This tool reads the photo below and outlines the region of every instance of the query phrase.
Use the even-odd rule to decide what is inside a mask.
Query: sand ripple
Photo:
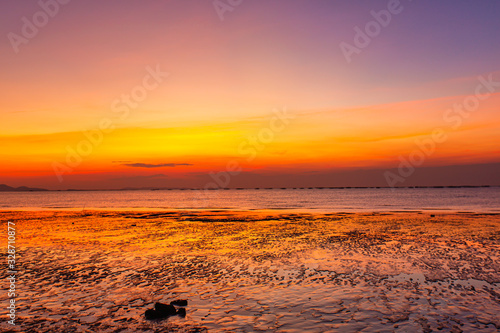
[[[5,212],[0,215],[2,223],[8,220],[17,222],[20,263],[17,331],[30,332],[205,332],[326,332],[429,332],[439,330],[446,332],[500,331],[500,217],[496,215],[464,214],[430,216],[422,214],[306,214],[275,212],[95,212]],[[168,303],[175,299],[189,299],[186,318],[174,317],[160,321],[146,321],[144,311],[158,302]],[[3,321],[0,325],[2,332],[13,328]],[[6,305],[7,293],[1,293],[0,302]],[[0,278],[7,278],[2,270]]]

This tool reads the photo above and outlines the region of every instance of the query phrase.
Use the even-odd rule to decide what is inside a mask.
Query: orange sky
[[[87,4],[70,3],[64,6],[37,35],[15,53],[7,38],[0,46],[2,73],[0,80],[0,136],[1,148],[0,183],[16,186],[40,186],[53,189],[80,188],[117,188],[130,186],[203,187],[210,172],[226,171],[228,163],[235,162],[244,174],[291,175],[365,169],[396,169],[402,159],[420,149],[418,142],[431,140],[434,130],[442,130],[445,136],[419,167],[500,163],[500,87],[484,85],[483,80],[500,81],[498,66],[499,49],[477,38],[486,28],[498,25],[494,18],[484,17],[485,7],[469,15],[482,15],[482,20],[469,19],[470,30],[452,30],[468,8],[457,9],[448,17],[449,31],[438,27],[444,18],[425,16],[430,8],[415,3],[413,11],[403,12],[351,63],[347,63],[339,47],[341,41],[352,42],[354,26],[367,23],[371,9],[384,9],[383,1],[371,5],[326,5],[321,2],[292,2],[286,7],[260,2],[238,6],[222,22],[212,6],[171,1],[143,4],[126,1],[106,4],[92,0]],[[8,1],[1,6],[10,8],[9,16],[1,24],[2,32],[21,34],[23,16],[30,17],[40,9],[37,4],[24,4]],[[403,14],[409,21],[427,18],[429,26],[421,32],[404,21]],[[434,35],[427,33],[431,26],[438,30]],[[283,121],[276,118],[279,113],[288,115]],[[465,103],[464,111],[452,110]],[[264,179],[254,187],[268,185]],[[473,97],[478,88],[482,98]],[[325,186],[337,185],[329,181]]]

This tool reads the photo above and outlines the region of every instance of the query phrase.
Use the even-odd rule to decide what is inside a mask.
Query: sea
[[[190,190],[131,190],[109,191],[55,191],[33,192],[0,192],[0,210],[52,210],[56,209],[81,210],[101,209],[112,210],[192,210],[209,209],[232,210],[290,210],[320,212],[356,212],[379,211],[434,211],[500,213],[500,187],[473,187],[445,188],[328,188],[262,189]]]

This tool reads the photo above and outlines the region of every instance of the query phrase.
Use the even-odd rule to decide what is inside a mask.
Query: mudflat
[[[8,221],[16,223],[17,273],[16,326],[8,325],[6,306],[2,306],[0,331],[45,332],[206,332],[255,332],[259,331],[280,332],[429,332],[439,330],[455,332],[497,332],[500,328],[500,214],[454,213],[393,212],[381,213],[310,213],[286,211],[68,211],[0,211],[0,220],[5,230]],[[146,320],[145,311],[154,307],[156,302],[167,303],[177,299],[188,300],[185,317],[176,315],[165,319]],[[8,302],[7,292],[0,295],[1,304]],[[0,270],[0,278],[6,282],[7,270]],[[6,241],[1,246],[2,253],[6,254]]]

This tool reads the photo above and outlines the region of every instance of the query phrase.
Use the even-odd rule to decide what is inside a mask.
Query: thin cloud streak
[[[137,163],[125,163],[127,164],[122,164],[122,165],[130,167],[143,168],[155,168],[168,167],[187,166],[192,166],[192,164],[184,163],[171,163],[157,164]]]
[[[114,178],[113,178],[109,180],[116,181],[126,181],[137,180],[141,181],[148,180],[160,180],[169,178],[167,175],[163,174],[154,174],[156,175],[134,176],[129,176]]]

